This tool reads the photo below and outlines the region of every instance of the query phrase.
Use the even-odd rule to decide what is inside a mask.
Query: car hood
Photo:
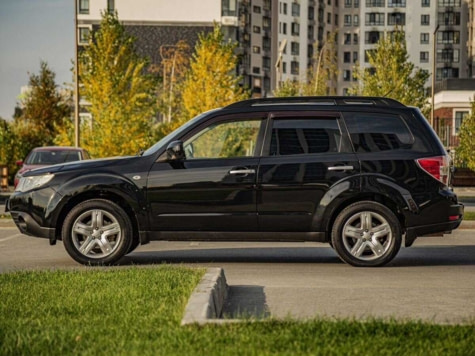
[[[23,176],[31,176],[51,173],[51,174],[68,171],[75,170],[79,170],[101,168],[106,168],[113,165],[117,164],[118,162],[123,163],[127,160],[133,160],[138,158],[138,156],[124,156],[120,157],[114,157],[98,159],[77,161],[47,166],[28,171],[23,174]]]

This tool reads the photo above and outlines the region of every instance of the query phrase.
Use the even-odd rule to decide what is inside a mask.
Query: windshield
[[[150,155],[155,153],[164,145],[174,136],[178,136],[185,131],[196,122],[198,121],[206,115],[207,115],[212,112],[219,110],[220,109],[215,109],[208,111],[198,115],[174,131],[164,137],[144,152],[143,155]]]
[[[51,165],[55,164],[76,161],[81,160],[80,153],[77,151],[60,150],[62,151],[36,151],[32,152],[27,159],[25,163],[31,165]]]

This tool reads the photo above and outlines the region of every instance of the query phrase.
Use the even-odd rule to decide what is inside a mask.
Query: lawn
[[[406,323],[375,321],[358,322],[352,321],[313,320],[302,322],[291,320],[274,320],[200,326],[179,326],[189,296],[203,274],[204,270],[162,265],[158,266],[102,269],[98,268],[70,271],[35,271],[0,274],[0,355],[7,355],[248,355],[475,355],[475,325],[433,325],[416,322]]]

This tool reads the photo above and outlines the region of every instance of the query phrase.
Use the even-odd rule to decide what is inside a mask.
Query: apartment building
[[[178,0],[172,2],[161,0],[78,0],[78,27],[80,44],[84,44],[89,33],[99,26],[102,11],[116,11],[127,30],[137,38],[137,47],[142,54],[147,55],[155,65],[161,63],[160,48],[176,44],[180,40],[185,40],[193,47],[200,32],[210,31],[215,23],[220,23],[227,37],[238,42],[237,54],[240,62],[236,72],[243,76],[243,85],[251,89],[253,96],[270,96],[279,83],[286,80],[306,80],[308,68],[315,65],[329,35],[335,32],[338,52],[337,94],[345,96],[354,84],[353,73],[355,64],[369,66],[367,53],[374,49],[381,35],[393,31],[397,27],[405,31],[409,58],[416,66],[431,73],[435,70],[435,80],[474,77],[475,49],[473,10],[475,0]]]

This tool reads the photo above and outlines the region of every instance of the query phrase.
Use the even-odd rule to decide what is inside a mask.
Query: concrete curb
[[[225,322],[225,320],[220,319],[225,301],[227,296],[228,288],[223,268],[209,268],[198,285],[193,292],[189,300],[185,310],[184,316],[181,322],[181,325],[186,325],[195,323],[200,325],[212,322]]]

